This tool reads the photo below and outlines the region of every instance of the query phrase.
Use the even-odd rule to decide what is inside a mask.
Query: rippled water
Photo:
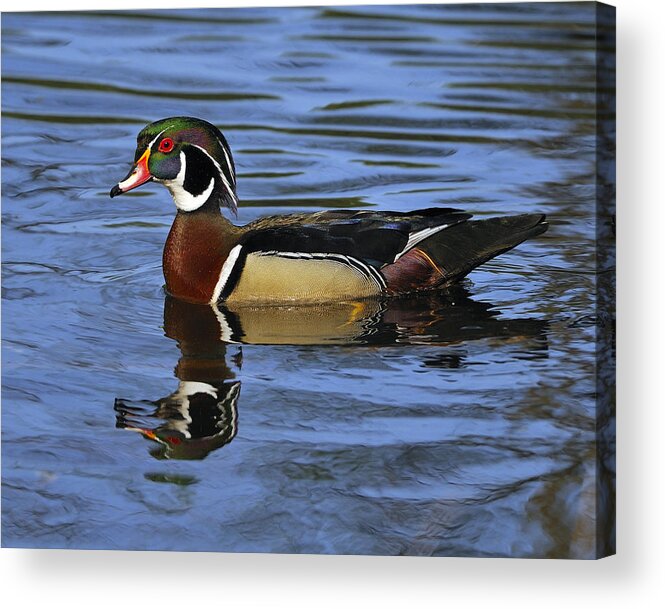
[[[595,421],[595,46],[593,4],[539,4],[4,14],[2,68],[2,254],[3,542],[4,546],[433,555],[591,557],[607,523],[597,516]],[[224,130],[235,154],[243,224],[264,214],[341,207],[407,210],[436,205],[465,208],[478,216],[545,211],[551,223],[549,232],[486,264],[456,289],[423,298],[367,303],[362,311],[344,308],[214,310],[164,299],[160,253],[174,212],[168,192],[154,185],[111,201],[107,191],[128,171],[138,130],[146,123],[176,113],[206,118]]]

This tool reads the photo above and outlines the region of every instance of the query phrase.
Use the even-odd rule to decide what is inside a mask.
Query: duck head
[[[212,124],[200,119],[189,117],[171,117],[147,125],[138,135],[134,162],[128,175],[111,189],[110,196],[114,197],[134,189],[149,181],[162,182],[169,190],[179,211],[190,212],[203,208],[226,206],[237,215],[236,176],[230,148],[222,133]]]

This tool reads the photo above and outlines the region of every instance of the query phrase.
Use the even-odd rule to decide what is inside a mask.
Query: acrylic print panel
[[[4,14],[2,68],[2,307],[2,543],[7,547],[505,557],[597,558],[614,552],[613,386],[614,10],[606,5],[582,2],[127,11]],[[198,117],[215,126],[176,121],[137,135],[147,124],[173,116]],[[175,247],[160,255],[176,213],[169,190],[179,205]],[[262,220],[250,232],[231,229],[269,216],[320,212],[324,215]],[[294,290],[316,295],[307,302],[283,302]],[[238,218],[229,210],[236,192]],[[261,293],[269,302],[246,302]],[[394,297],[424,287],[436,289]]]

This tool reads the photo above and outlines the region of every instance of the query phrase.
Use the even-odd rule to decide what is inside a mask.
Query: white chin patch
[[[164,180],[163,182],[169,190],[178,209],[186,212],[193,211],[201,207],[209,198],[214,188],[214,178],[211,178],[209,185],[203,192],[197,195],[193,195],[184,188],[184,184],[186,171],[186,158],[185,154],[182,150],[180,154],[181,168],[174,180]]]

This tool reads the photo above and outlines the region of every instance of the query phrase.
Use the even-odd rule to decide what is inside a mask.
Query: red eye
[[[161,140],[161,141],[158,148],[159,152],[166,153],[168,153],[172,151],[174,147],[174,143],[172,139],[170,138],[165,138]]]

